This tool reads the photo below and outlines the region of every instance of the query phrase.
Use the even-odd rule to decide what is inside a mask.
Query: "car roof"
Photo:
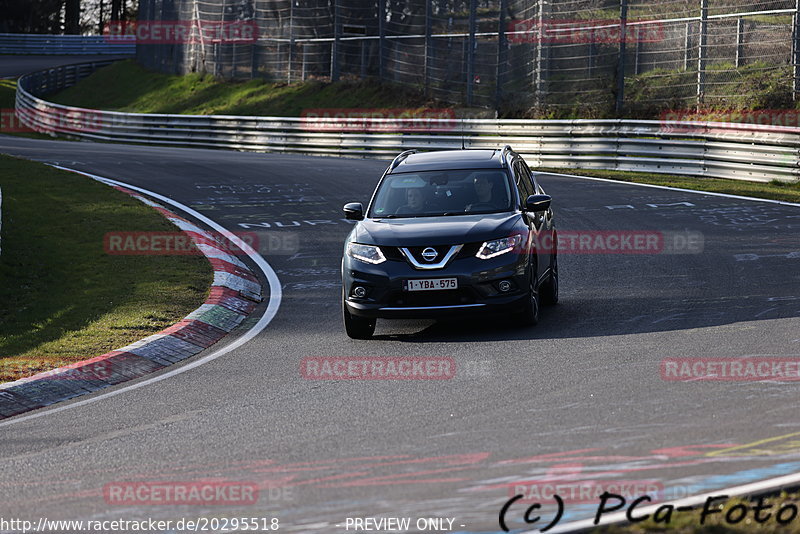
[[[499,169],[505,167],[504,162],[501,158],[501,149],[466,149],[464,150],[447,150],[410,154],[391,170],[389,174],[426,171],[468,169]]]

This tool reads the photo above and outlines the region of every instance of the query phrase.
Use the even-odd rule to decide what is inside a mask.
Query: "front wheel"
[[[372,318],[366,318],[355,316],[349,313],[343,296],[342,306],[343,312],[343,320],[346,332],[349,337],[355,339],[370,339],[374,333],[376,325],[376,319]]]
[[[540,307],[539,302],[539,295],[536,286],[536,275],[531,272],[529,285],[528,296],[522,312],[516,315],[520,324],[524,326],[534,326],[538,324],[539,320],[539,311]]]
[[[547,281],[541,287],[541,299],[544,304],[549,305],[553,305],[557,303],[559,299],[559,284],[558,265],[557,254],[552,256],[550,275]]]

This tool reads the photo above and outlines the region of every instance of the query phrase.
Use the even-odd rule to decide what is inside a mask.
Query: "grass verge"
[[[203,256],[122,256],[105,254],[103,244],[105,233],[111,231],[178,231],[162,215],[127,195],[85,177],[21,159],[0,155],[0,186],[2,190],[2,253],[0,257],[0,383],[96,356],[138,340],[177,322],[203,302],[212,281],[212,268]]]
[[[132,60],[124,60],[101,69],[76,85],[48,98],[52,102],[79,107],[139,113],[260,115],[265,116],[300,116],[303,110],[317,108],[364,108],[439,107],[435,103],[414,90],[372,80],[344,81],[333,83],[310,81],[290,84],[269,82],[259,79],[244,81],[224,81],[209,75],[195,74],[176,76],[149,71]]]
[[[800,203],[800,181],[792,183],[773,181],[765,183],[713,178],[705,178],[622,171],[551,168],[535,168],[533,171],[583,175],[602,178],[624,182],[641,183],[712,192]]]

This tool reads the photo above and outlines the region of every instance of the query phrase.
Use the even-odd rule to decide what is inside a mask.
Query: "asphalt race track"
[[[800,471],[797,383],[662,381],[660,365],[664,358],[800,356],[800,207],[557,176],[541,176],[541,184],[554,199],[559,230],[701,232],[705,243],[701,254],[561,254],[561,303],[544,311],[540,325],[529,330],[511,326],[503,319],[460,321],[380,321],[373,341],[352,341],[344,334],[340,314],[339,270],[343,241],[350,227],[339,211],[346,201],[366,201],[387,162],[382,161],[0,138],[0,151],[94,173],[142,187],[186,204],[233,231],[259,231],[265,257],[280,278],[284,295],[276,318],[257,338],[223,357],[163,381],[76,408],[0,427],[0,500],[5,516],[26,518],[113,519],[257,516],[280,518],[280,531],[344,532],[344,518],[369,516],[452,517],[454,531],[499,532],[498,512],[518,481],[569,480],[657,484],[668,498],[702,493]],[[109,505],[102,488],[117,481],[211,480],[251,481],[263,488],[258,503],[249,507]],[[302,358],[325,356],[394,356],[453,357],[457,375],[450,380],[307,380],[298,372]],[[566,505],[564,521],[592,516],[593,504],[579,499]],[[521,508],[509,522],[520,529]]]

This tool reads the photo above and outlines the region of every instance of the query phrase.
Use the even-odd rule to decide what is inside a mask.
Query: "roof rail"
[[[507,164],[506,159],[506,153],[509,152],[513,151],[512,147],[510,145],[506,145],[501,149],[500,154],[500,158],[501,162],[504,166]]]
[[[403,152],[396,156],[390,165],[389,169],[392,170],[397,167],[400,163],[410,155],[418,152],[414,149],[408,150]]]

